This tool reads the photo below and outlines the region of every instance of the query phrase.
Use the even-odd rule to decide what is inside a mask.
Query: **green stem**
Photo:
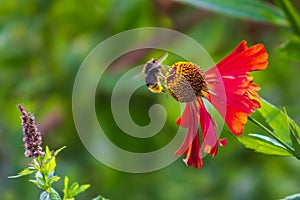
[[[266,127],[255,119],[249,116],[248,115],[248,119],[258,126],[264,130],[274,139],[283,146],[285,147],[288,152],[297,157],[295,153],[293,148],[292,148],[283,141],[273,132]]]
[[[294,30],[299,37],[300,35],[300,18],[297,11],[294,7],[289,0],[276,0],[277,3],[281,8],[285,14],[287,19]]]

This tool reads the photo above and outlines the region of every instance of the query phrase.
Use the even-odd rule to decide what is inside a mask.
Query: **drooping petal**
[[[205,73],[207,88],[210,92],[210,100],[223,117],[231,132],[239,136],[244,131],[244,125],[247,121],[247,116],[260,107],[259,98],[257,91],[260,89],[259,86],[253,83],[253,77],[248,72],[265,69],[267,67],[268,61],[267,63],[268,55],[264,47],[262,44],[257,44],[247,48],[245,40],[238,45],[234,51]],[[226,112],[220,112],[226,107]]]
[[[176,121],[177,125],[178,125],[184,128],[188,128],[190,122],[191,122],[193,115],[192,116],[191,106],[188,104],[186,104],[186,106],[181,117]]]
[[[195,168],[199,168],[203,165],[202,158],[200,148],[200,144],[198,128],[198,110],[195,106],[195,102],[189,102],[191,103],[187,103],[184,111],[182,116],[177,120],[177,124],[178,122],[180,126],[186,127],[188,129],[183,143],[181,146],[175,153],[176,156],[186,154],[186,159],[185,157],[184,162],[189,166],[194,166]]]
[[[197,129],[197,133],[193,141],[191,146],[188,149],[186,153],[187,154],[185,160],[184,158],[184,162],[186,163],[186,165],[195,167],[195,168],[199,169],[203,164],[200,148],[199,134]]]
[[[207,110],[206,109],[202,99],[200,98],[198,99],[199,105],[200,123],[202,132],[203,144],[203,151],[210,154],[214,157],[217,153],[218,147],[218,142],[217,135],[218,131],[217,130],[217,126],[215,122],[211,117]]]

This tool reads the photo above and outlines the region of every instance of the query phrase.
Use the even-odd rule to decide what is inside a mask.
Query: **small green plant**
[[[24,109],[23,105],[18,105],[19,108],[22,114],[21,118],[22,122],[24,138],[23,138],[25,149],[25,156],[28,157],[33,158],[29,166],[14,176],[10,176],[9,178],[17,178],[28,175],[34,174],[35,179],[28,180],[43,190],[40,195],[40,200],[74,200],[76,196],[83,192],[87,190],[90,186],[89,184],[79,185],[76,181],[72,184],[69,183],[69,177],[65,176],[64,180],[63,197],[54,189],[53,184],[61,179],[59,176],[55,175],[56,163],[56,157],[60,151],[64,149],[65,146],[55,151],[51,151],[47,145],[44,153],[42,146],[42,136],[36,125],[34,116],[31,113]],[[98,196],[92,199],[95,200],[106,200],[102,197]]]

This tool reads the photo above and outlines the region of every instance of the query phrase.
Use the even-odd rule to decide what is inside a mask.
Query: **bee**
[[[144,74],[145,78],[146,85],[151,92],[156,93],[166,93],[164,89],[162,84],[164,77],[161,70],[167,67],[160,64],[164,61],[168,54],[165,54],[164,56],[157,60],[156,59],[152,59],[145,64],[143,68],[142,73]]]

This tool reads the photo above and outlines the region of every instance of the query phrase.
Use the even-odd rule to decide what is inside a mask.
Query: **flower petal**
[[[188,128],[183,144],[181,146],[175,153],[176,156],[184,154],[186,154],[186,158],[184,160],[185,163],[190,166],[194,166],[195,168],[199,168],[203,165],[202,158],[200,148],[200,144],[198,128],[198,110],[197,110],[195,102],[189,102],[191,103],[187,103],[184,111],[183,114],[177,122],[181,122],[179,124],[184,127]]]
[[[205,73],[207,88],[210,93],[209,101],[213,104],[223,117],[231,132],[239,136],[244,131],[244,125],[247,121],[247,116],[260,107],[259,98],[257,91],[260,89],[259,86],[253,83],[253,77],[248,72],[265,69],[267,66],[268,55],[263,45],[259,43],[248,48],[245,41],[242,41],[231,54],[230,54]],[[226,108],[226,112],[224,112],[224,105]]]
[[[207,111],[204,104],[202,99],[200,97],[198,100],[199,103],[200,123],[202,131],[203,143],[203,151],[210,154],[214,157],[217,153],[218,147],[217,132],[217,127],[215,122]]]
[[[195,167],[195,168],[199,169],[203,164],[200,148],[199,137],[198,129],[197,132],[197,133],[194,139],[192,144],[188,149],[186,159],[185,157],[184,161],[186,164],[186,165]]]

